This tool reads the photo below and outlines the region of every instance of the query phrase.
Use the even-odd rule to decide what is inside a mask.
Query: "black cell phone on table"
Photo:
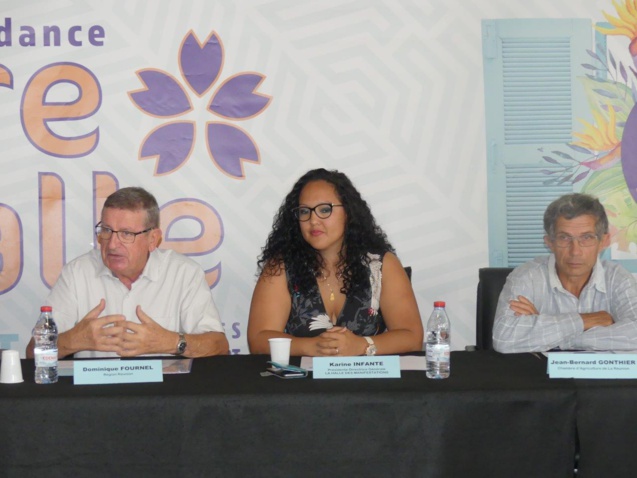
[[[280,378],[302,378],[307,376],[307,372],[302,372],[286,369],[281,369],[273,367],[269,367],[265,369],[271,374]]]
[[[271,365],[266,368],[267,372],[280,378],[302,378],[307,377],[308,373],[305,369],[291,365],[281,365],[277,363],[273,362],[267,362]]]

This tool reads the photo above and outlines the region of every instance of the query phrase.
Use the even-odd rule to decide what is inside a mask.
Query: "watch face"
[[[375,345],[373,344],[369,346],[366,351],[366,355],[371,356],[376,355],[377,349]]]
[[[177,349],[178,354],[182,354],[184,353],[187,346],[187,344],[184,337],[182,335],[178,344]]]

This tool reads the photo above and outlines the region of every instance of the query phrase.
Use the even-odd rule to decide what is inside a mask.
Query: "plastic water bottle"
[[[35,383],[42,384],[56,383],[58,380],[58,348],[57,344],[58,334],[58,330],[52,315],[52,307],[48,306],[42,306],[40,316],[33,330],[35,366]]]
[[[445,302],[437,301],[434,304],[434,309],[427,323],[426,330],[426,353],[427,365],[426,376],[431,379],[441,379],[448,378],[450,374],[450,323],[445,310]]]

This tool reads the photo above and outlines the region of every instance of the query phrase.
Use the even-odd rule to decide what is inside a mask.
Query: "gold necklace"
[[[330,292],[329,300],[330,302],[334,302],[335,301],[335,297],[334,292],[327,279],[327,277],[323,271],[321,272],[323,281],[324,281],[328,288]]]

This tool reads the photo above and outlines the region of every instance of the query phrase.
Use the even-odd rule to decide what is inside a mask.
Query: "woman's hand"
[[[364,338],[355,334],[345,327],[333,327],[317,337],[317,356],[356,356],[364,354],[368,343]]]

